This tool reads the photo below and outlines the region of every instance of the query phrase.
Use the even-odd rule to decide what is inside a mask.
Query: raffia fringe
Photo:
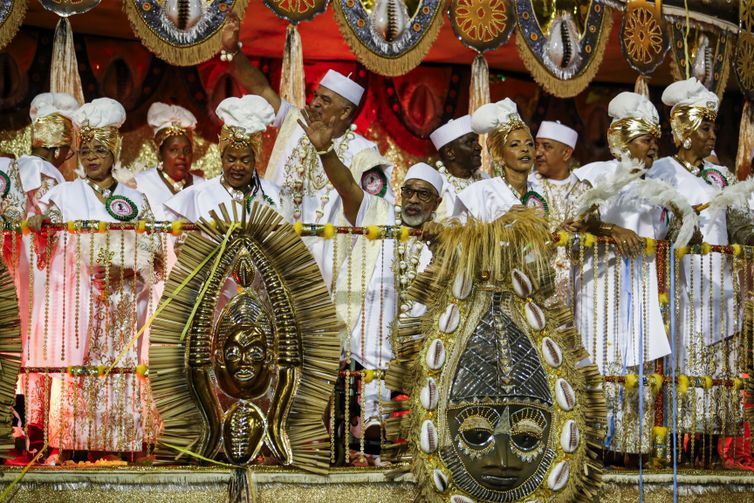
[[[6,266],[1,263],[0,268],[0,412],[0,453],[0,457],[14,446],[14,442],[10,435],[12,430],[12,407],[15,401],[16,387],[17,378],[21,364],[21,353],[22,349],[17,297],[14,282]],[[15,239],[16,235],[11,236]]]
[[[549,93],[557,97],[564,98],[574,97],[583,91],[593,79],[598,71],[601,64],[611,31],[613,22],[613,10],[603,5],[605,10],[598,40],[593,48],[591,60],[580,74],[568,80],[562,80],[554,76],[539,60],[525,41],[525,36],[517,23],[515,41],[520,56],[526,68],[533,76],[535,81]]]
[[[168,63],[178,66],[193,66],[210,59],[219,52],[221,44],[222,25],[218,27],[217,31],[207,38],[191,46],[181,48],[168,43],[159,37],[142,19],[135,3],[131,0],[124,0],[123,7],[134,32],[141,41],[149,50]],[[249,0],[235,0],[233,9],[240,19],[242,20]]]
[[[430,49],[437,37],[444,22],[443,13],[445,6],[444,1],[439,5],[435,12],[431,23],[420,40],[407,52],[397,57],[385,57],[374,53],[364,45],[360,41],[348,23],[339,0],[335,0],[332,4],[339,29],[343,37],[358,60],[371,71],[384,76],[392,77],[404,75],[419,65]]]
[[[643,96],[649,99],[649,91],[648,84],[650,77],[643,75],[639,75],[635,81],[634,92]]]
[[[280,96],[298,108],[302,109],[305,104],[305,81],[302,48],[302,40],[295,24],[289,24],[286,31],[286,39],[282,65],[282,70],[280,88]]]
[[[483,54],[478,54],[472,63],[469,99],[469,113],[473,113],[481,106],[490,102],[489,73],[489,67]],[[492,172],[489,151],[487,145],[487,135],[483,134],[479,136],[479,141],[482,148],[482,169],[487,172],[490,176],[495,176]]]
[[[73,35],[69,19],[67,17],[59,19],[55,30],[53,48],[50,79],[50,90],[53,92],[60,92],[67,93],[74,97],[80,104],[84,104],[84,98],[75,50],[74,51]]]
[[[25,17],[27,8],[27,0],[11,0],[10,14],[4,23],[0,24],[0,49],[3,49],[15,36]]]
[[[738,149],[736,159],[736,175],[739,180],[744,180],[751,174],[752,170],[751,160],[754,152],[754,118],[752,115],[752,109],[750,100],[745,97],[740,124]]]

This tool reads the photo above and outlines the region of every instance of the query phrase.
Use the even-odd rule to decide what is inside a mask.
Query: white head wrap
[[[108,127],[119,128],[125,122],[126,116],[125,108],[118,102],[109,98],[99,98],[83,105],[72,114],[72,119],[76,128],[81,128],[85,126],[92,128],[104,128]]]
[[[403,182],[413,179],[417,179],[425,181],[431,184],[437,191],[438,195],[442,194],[443,184],[443,179],[441,174],[437,170],[425,163],[420,162],[411,166],[407,172]]]
[[[194,115],[188,110],[182,107],[159,102],[155,102],[150,106],[147,116],[147,121],[152,130],[155,135],[158,146],[169,136],[180,135],[180,134],[189,135],[196,126],[197,121]]]
[[[70,119],[75,111],[79,109],[79,104],[74,97],[66,93],[43,93],[38,95],[31,101],[30,108],[30,117],[33,122],[40,118],[56,113],[61,115]]]
[[[709,90],[700,82],[694,77],[684,80],[675,82],[669,85],[664,91],[662,95],[662,102],[666,105],[673,107],[680,106],[686,106],[706,108],[717,112],[719,104],[719,99],[717,95]]]
[[[486,134],[496,129],[503,128],[513,124],[524,124],[518,112],[517,107],[515,102],[508,97],[498,102],[486,104],[478,108],[471,116],[471,127],[473,131],[479,134]]]
[[[608,114],[613,120],[613,122],[624,119],[641,119],[654,124],[660,124],[659,115],[656,108],[649,99],[642,95],[632,92],[622,92],[611,100],[608,106]]]
[[[451,142],[469,133],[472,133],[472,120],[470,115],[465,115],[457,119],[450,119],[447,123],[440,127],[430,134],[430,139],[437,150]]]
[[[232,97],[227,98],[220,103],[216,109],[216,114],[223,122],[225,126],[242,129],[246,135],[250,135],[261,132],[266,130],[267,126],[272,123],[275,117],[274,109],[265,99],[257,95],[246,95],[240,98]]]

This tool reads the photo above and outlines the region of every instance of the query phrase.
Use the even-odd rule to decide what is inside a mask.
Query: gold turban
[[[704,119],[714,122],[717,116],[717,112],[714,107],[715,103],[709,103],[710,106],[688,105],[677,105],[671,110],[670,121],[672,131],[675,144],[680,145],[695,131],[699,128]]]
[[[245,129],[239,127],[223,125],[219,135],[219,147],[221,156],[228,146],[235,146],[247,148],[251,146],[255,159],[255,161],[259,159],[262,145],[262,136],[260,131],[252,134],[247,134]]]
[[[121,139],[118,128],[111,126],[98,128],[94,128],[89,126],[82,126],[78,131],[78,138],[77,145],[80,150],[81,145],[92,142],[96,142],[106,146],[113,155],[115,162],[119,158],[121,143]]]
[[[660,126],[648,120],[630,117],[622,119],[613,121],[609,127],[607,133],[608,144],[611,152],[615,157],[619,159],[621,153],[632,140],[640,136],[647,134],[651,135],[659,139],[661,135]]]
[[[35,119],[32,124],[32,147],[52,148],[72,145],[73,141],[73,125],[70,119],[58,113],[54,113]]]
[[[162,144],[170,137],[185,136],[189,141],[189,142],[193,143],[192,136],[192,129],[174,125],[159,129],[155,135],[154,141],[158,149],[161,148]]]

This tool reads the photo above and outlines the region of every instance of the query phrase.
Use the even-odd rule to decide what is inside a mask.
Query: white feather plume
[[[675,241],[676,246],[681,247],[686,246],[693,236],[694,231],[698,224],[698,215],[689,204],[684,196],[679,193],[675,188],[664,182],[657,180],[637,180],[627,192],[646,202],[670,209],[676,218],[680,219],[682,223]]]
[[[627,185],[633,181],[639,179],[646,171],[642,162],[632,158],[628,155],[624,155],[619,162],[617,168],[614,173],[609,176],[604,176],[597,179],[595,186],[584,194],[581,206],[578,211],[579,217],[583,217],[590,212],[596,207],[602,206],[618,194]]]
[[[749,197],[754,193],[754,178],[750,178],[746,180],[732,184],[725,188],[707,203],[707,208],[711,210],[724,210],[730,207],[743,207],[747,205]]]

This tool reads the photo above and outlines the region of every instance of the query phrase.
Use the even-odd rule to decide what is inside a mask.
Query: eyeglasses
[[[98,146],[94,147],[96,148],[91,149],[87,147],[81,148],[78,153],[80,158],[86,157],[92,154],[99,158],[105,158],[112,153],[106,147]]]
[[[432,199],[434,195],[431,191],[424,189],[413,189],[404,185],[401,189],[402,198],[405,200],[409,200],[416,194],[418,198],[421,202],[428,202]]]

